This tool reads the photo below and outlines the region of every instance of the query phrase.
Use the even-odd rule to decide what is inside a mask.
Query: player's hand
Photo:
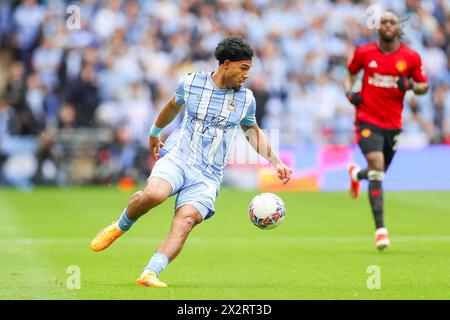
[[[356,107],[361,103],[363,102],[363,99],[360,92],[347,92],[346,94],[347,98],[351,104],[352,104]]]
[[[292,169],[287,166],[281,162],[275,166],[278,173],[278,178],[285,184],[290,180],[292,172]]]
[[[400,76],[397,82],[397,84],[398,88],[402,91],[412,90],[414,86],[414,83],[412,79],[410,78]]]
[[[155,136],[150,136],[149,141],[149,146],[152,153],[156,160],[159,160],[160,157],[159,152],[160,150],[164,145],[161,141],[159,137]]]

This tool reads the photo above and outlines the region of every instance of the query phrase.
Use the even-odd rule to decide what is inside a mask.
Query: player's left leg
[[[383,151],[385,162],[385,171],[386,173],[391,164],[396,152],[399,138],[400,134],[400,130],[390,130],[385,132],[385,143]]]
[[[378,151],[369,153],[365,156],[368,162],[367,178],[369,182],[369,186],[368,190],[369,196],[369,200],[371,207],[376,229],[375,233],[376,247],[380,250],[390,246],[388,232],[384,224],[384,195],[382,183],[384,178],[385,162],[384,154]]]
[[[358,130],[358,143],[367,161],[367,167],[361,170],[357,164],[350,164],[348,168],[351,182],[351,186],[350,190],[353,197],[356,199],[359,193],[360,180],[369,180],[369,200],[371,207],[376,229],[375,234],[377,248],[381,249],[389,245],[389,241],[386,228],[384,226],[384,207],[382,182],[384,175],[386,161],[384,152],[387,142],[385,134],[385,130],[369,124],[360,123]]]
[[[366,158],[368,163],[367,174],[367,180],[369,181],[369,185],[368,189],[369,193],[369,199],[372,210],[373,215],[376,229],[382,228],[384,227],[383,214],[383,194],[382,181],[384,177],[384,156],[382,152],[377,151],[366,154]]]
[[[186,178],[186,183],[184,187],[179,190],[176,202],[176,213],[172,223],[170,232],[157,248],[156,252],[152,257],[137,282],[138,285],[151,286],[166,286],[165,284],[161,284],[157,277],[159,273],[165,269],[169,262],[173,261],[180,252],[191,230],[198,224],[204,220],[208,219],[215,213],[214,204],[215,200],[218,194],[220,183],[218,179],[194,167],[187,165],[183,167]]]
[[[197,208],[190,204],[185,204],[178,208],[173,219],[170,232],[162,242],[161,242],[141,275],[137,280],[137,284],[142,286],[163,287],[167,287],[167,285],[158,279],[158,274],[164,270],[171,261],[173,261],[180,252],[191,230],[197,225],[202,222],[203,218],[201,214]]]
[[[372,192],[374,193],[373,201],[378,208],[378,215],[379,219],[376,223],[377,228],[375,233],[376,243],[377,248],[380,250],[387,248],[391,245],[388,231],[384,224],[383,218],[384,214],[384,197],[381,182],[383,176],[380,172],[381,180],[373,182],[373,186],[375,187]],[[392,161],[396,151],[400,130],[385,130],[383,134],[384,138],[383,159],[384,157],[384,174],[387,171]],[[370,191],[370,183],[369,185],[369,193]]]

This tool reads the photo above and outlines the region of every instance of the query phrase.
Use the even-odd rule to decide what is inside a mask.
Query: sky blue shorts
[[[183,160],[174,155],[168,154],[158,160],[153,168],[149,178],[156,177],[166,180],[172,187],[172,192],[170,196],[178,194],[175,205],[175,210],[185,204],[189,204],[195,207],[200,213],[204,220],[209,218],[215,213],[214,204],[220,188],[220,181],[212,175],[201,170],[190,164],[184,163]]]

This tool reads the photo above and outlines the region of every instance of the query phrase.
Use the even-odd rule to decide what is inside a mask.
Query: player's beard
[[[232,87],[235,92],[237,92],[241,90],[243,84],[245,83],[246,79],[240,79],[236,81],[234,86]]]
[[[396,37],[385,37],[381,36],[382,41],[386,43],[391,43],[395,41]]]
[[[392,33],[394,34],[390,37],[383,35],[383,33],[381,32],[379,32],[379,35],[382,41],[387,43],[391,43],[395,41],[396,41],[397,37],[398,39],[398,34],[396,33]]]

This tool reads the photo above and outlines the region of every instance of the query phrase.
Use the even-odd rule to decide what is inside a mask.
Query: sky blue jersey
[[[212,78],[212,72],[199,72],[189,74],[181,78],[176,89],[176,104],[185,105],[185,113],[180,127],[171,134],[165,143],[161,154],[171,153],[202,170],[214,175],[221,180],[227,161],[227,155],[234,138],[237,129],[240,125],[251,126],[256,124],[255,112],[256,106],[255,99],[251,90],[241,87],[239,91],[231,89],[221,89],[217,87]]]

